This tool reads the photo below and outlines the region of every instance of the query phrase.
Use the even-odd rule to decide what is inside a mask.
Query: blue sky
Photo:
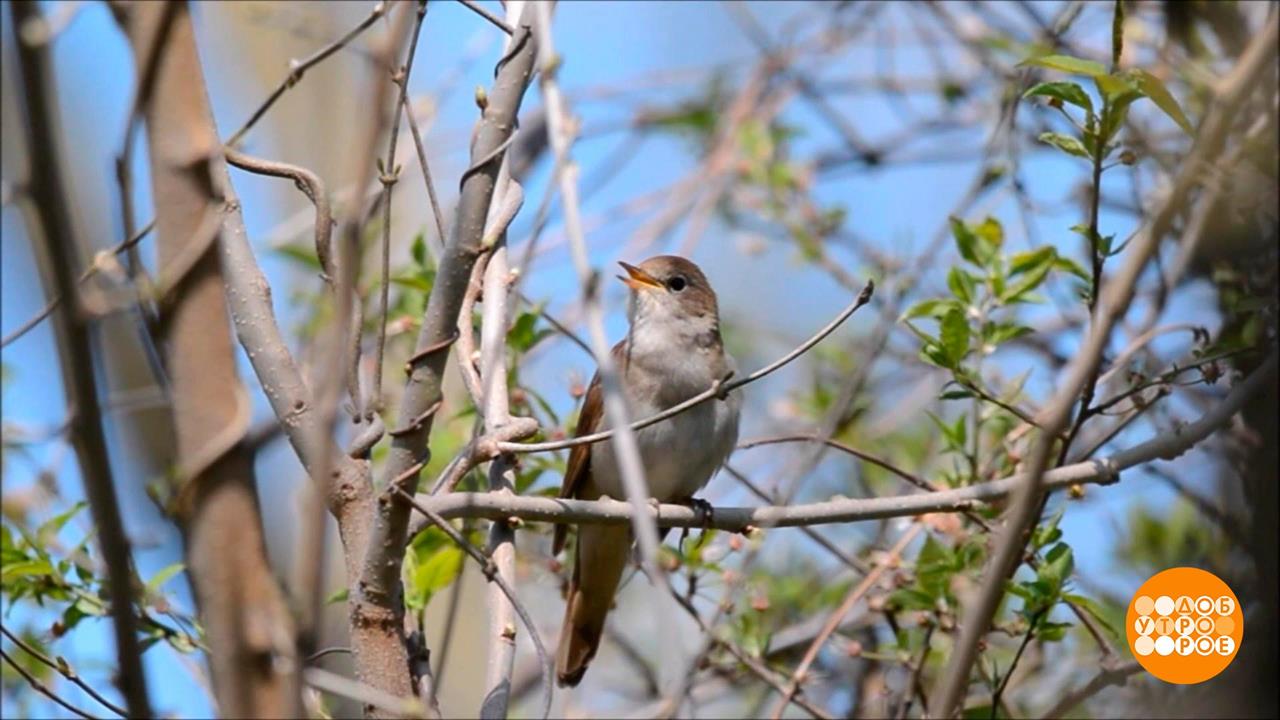
[[[569,92],[661,70],[689,68],[753,57],[753,48],[719,5],[708,3],[566,3],[558,11],[556,38],[565,63],[559,77]],[[106,7],[88,4],[54,47],[64,134],[76,138],[74,182],[83,217],[111,218],[106,227],[79,228],[96,249],[115,243],[120,223],[112,167],[132,89],[132,58]],[[848,301],[847,292],[821,274],[804,270],[791,249],[774,245],[755,257],[734,252],[738,238],[713,225],[695,253],[720,291],[725,317],[749,319],[775,331],[780,338],[739,363],[750,368],[767,361],[818,326]],[[820,200],[848,205],[850,227],[899,259],[921,251],[974,176],[975,162],[952,162],[851,173],[820,183]],[[465,142],[454,142],[452,152],[443,139],[465,137],[475,114],[469,88],[488,84],[500,42],[494,31],[456,4],[433,4],[420,40],[419,67],[445,66],[469,50],[482,58],[462,73],[429,134],[437,180],[448,200],[465,161]],[[1166,504],[1169,490],[1134,473],[1118,486],[1097,492],[1066,515],[1063,525],[1081,569],[1123,595],[1142,580],[1114,575],[1110,560],[1111,544],[1131,502]],[[15,377],[3,395],[5,417],[38,428],[54,427],[64,420],[64,402],[49,327],[44,324],[4,351],[3,360]],[[1028,154],[1025,169],[1034,197],[1052,209],[1035,216],[1037,236],[1075,254],[1079,249],[1065,228],[1079,220],[1067,194],[1082,178],[1082,165],[1053,153]],[[694,167],[695,158],[678,138],[647,138],[626,170],[593,195],[584,210],[590,214],[668,183]],[[0,277],[3,281],[2,328],[7,332],[35,313],[45,302],[18,210],[4,208]],[[199,37],[217,123],[224,133],[239,125],[266,91],[235,71],[235,49],[225,39]],[[210,714],[205,696],[165,648],[146,654],[154,704],[163,711],[190,717]],[[142,576],[148,577],[177,558],[173,534],[136,492],[126,498],[126,519],[135,537],[156,541],[137,553]],[[525,289],[532,297],[551,299],[551,311],[570,306],[578,296],[573,271],[562,249],[540,258]],[[276,181],[236,174],[251,237],[265,237],[285,213],[275,200],[284,196]],[[54,462],[60,487],[69,500],[82,494],[72,454],[58,442],[35,448],[35,465],[16,461],[6,469],[5,488],[30,484],[34,467]],[[55,646],[88,675],[110,661],[111,643],[106,622],[88,623]],[[902,129],[893,108],[869,95],[863,99],[838,98],[836,104],[872,142]],[[525,377],[531,385],[562,390],[572,370],[588,377],[591,361],[576,351],[561,349],[532,361]],[[799,363],[752,389],[744,438],[768,427],[768,402],[808,376]],[[782,119],[810,130],[796,142],[797,155],[832,146],[836,139],[800,102],[792,102]],[[610,267],[624,244],[640,222],[621,222],[590,238],[593,262]],[[627,141],[625,133],[594,134],[574,149],[585,176]],[[1010,195],[997,193],[978,207],[1004,221],[1015,251],[1027,246]],[[588,131],[626,118],[615,104],[583,101],[573,106]],[[1202,288],[1180,299],[1167,314],[1210,323]],[[624,331],[621,287],[606,291],[609,333],[616,338]],[[900,71],[929,72],[927,53],[916,45],[896,54]],[[752,8],[766,27],[779,27],[798,6],[758,5]],[[698,80],[644,94],[653,103],[694,95],[702,86]],[[420,70],[413,75],[411,94],[437,92],[441,75]],[[989,122],[955,136],[955,147],[981,149]],[[259,248],[263,263],[277,285],[293,279],[279,259]],[[850,344],[871,323],[859,316],[829,342]],[[1103,212],[1102,225],[1123,238],[1133,226],[1129,217]],[[531,224],[536,201],[528,203],[511,236],[518,249]],[[284,447],[266,453],[261,462],[275,469],[296,467]],[[526,183],[526,198],[540,199],[549,169],[545,164]],[[846,70],[875,66],[877,58],[869,50],[850,53]],[[281,287],[275,293],[283,327],[298,318]],[[1096,47],[1098,18],[1085,16],[1076,35]],[[747,501],[723,480],[709,492],[716,501]],[[942,290],[942,266],[922,281],[921,298]],[[250,136],[259,152],[270,154],[273,127]],[[1034,375],[1028,387],[1033,397],[1044,397],[1053,378]],[[1013,376],[1027,358],[1011,354],[994,361]],[[416,164],[398,192],[421,193]],[[145,160],[140,152],[134,166],[139,187],[147,185]],[[1149,428],[1121,435],[1122,444],[1146,438]],[[139,193],[138,217],[151,217],[146,193]],[[126,458],[116,458],[117,473],[137,473]],[[828,460],[821,472],[839,472],[849,466]],[[564,392],[554,393],[559,410],[572,405]],[[68,689],[68,698],[89,708],[89,700]],[[180,602],[190,608],[190,596],[174,582]],[[1173,352],[1184,338],[1171,339],[1159,347]],[[401,226],[399,244],[419,229]],[[738,465],[755,470],[759,463],[739,457]],[[71,543],[88,527],[67,529]],[[535,88],[525,108],[541,106]],[[259,396],[257,415],[269,413]],[[5,180],[11,182],[11,164],[5,161]],[[61,709],[36,705],[57,717]],[[9,620],[21,623],[24,613],[16,611]],[[5,42],[11,36],[5,13]]]

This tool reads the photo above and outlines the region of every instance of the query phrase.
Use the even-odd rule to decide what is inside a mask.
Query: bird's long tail
[[[603,633],[604,624],[630,553],[631,535],[629,526],[584,525],[579,530],[575,553],[576,559],[567,597],[566,610],[558,647],[556,662],[558,683],[562,686],[577,686],[597,650]]]

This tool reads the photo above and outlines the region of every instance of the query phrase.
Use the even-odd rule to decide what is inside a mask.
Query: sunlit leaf
[[[1079,139],[1064,134],[1051,132],[1044,132],[1037,137],[1039,141],[1051,145],[1072,155],[1085,158],[1089,157],[1088,151]]]
[[[1182,110],[1179,104],[1161,80],[1147,71],[1140,69],[1130,71],[1140,90],[1150,99],[1189,135],[1194,135],[1194,130],[1191,123]]]
[[[1107,70],[1101,63],[1065,55],[1045,55],[1026,59],[1019,65],[1032,65],[1061,71],[1073,74],[1093,76],[1107,75]]]
[[[1093,108],[1092,100],[1080,85],[1072,82],[1043,82],[1032,87],[1025,92],[1023,97],[1028,98],[1037,96],[1054,98],[1081,108],[1092,114]]]

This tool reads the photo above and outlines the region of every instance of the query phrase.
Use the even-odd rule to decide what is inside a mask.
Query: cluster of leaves
[[[1099,98],[1096,108],[1094,100],[1079,83],[1067,81],[1042,82],[1028,89],[1023,96],[1045,98],[1050,106],[1060,111],[1077,131],[1075,135],[1051,132],[1043,133],[1038,139],[1068,154],[1102,163],[1117,149],[1116,137],[1127,117],[1130,106],[1139,99],[1149,98],[1190,136],[1194,131],[1189,120],[1174,97],[1159,78],[1142,69],[1109,72],[1102,64],[1065,55],[1044,55],[1026,60],[1024,64],[1037,66],[1092,78]],[[1066,111],[1068,104],[1083,112],[1083,124]]]
[[[6,601],[6,616],[21,602],[29,602],[57,613],[47,632],[54,638],[62,637],[88,618],[104,618],[109,612],[106,579],[92,560],[91,531],[70,549],[61,547],[59,535],[71,520],[86,507],[81,501],[32,528],[23,518],[5,517],[0,529],[0,593]],[[162,568],[147,582],[135,577],[135,610],[143,651],[162,641],[180,652],[190,653],[200,646],[201,631],[194,619],[177,611],[163,593],[163,585],[183,570],[181,562]],[[167,617],[173,624],[162,621],[158,616]]]
[[[981,413],[977,408],[972,422],[963,414],[950,422],[934,417],[948,451],[970,459],[970,481],[977,481],[978,458],[973,454],[969,426],[1003,437],[1015,417],[1005,409],[1014,407],[1026,379],[1025,375],[1002,393],[987,388],[979,370],[982,359],[996,352],[1004,344],[1034,332],[1018,318],[1019,306],[1044,302],[1037,291],[1056,270],[1086,281],[1089,275],[1077,262],[1059,254],[1052,245],[1007,256],[1003,253],[1004,231],[998,220],[989,217],[978,223],[968,223],[952,217],[950,230],[963,263],[952,266],[946,279],[950,297],[925,299],[910,306],[900,319],[921,341],[920,357],[924,362],[950,371],[952,380],[940,395],[941,400],[980,399],[995,405],[994,409]],[[935,333],[918,325],[921,318],[937,322]],[[991,466],[999,470],[1007,468],[1003,458],[997,456]],[[948,483],[957,484],[964,478],[948,475]]]

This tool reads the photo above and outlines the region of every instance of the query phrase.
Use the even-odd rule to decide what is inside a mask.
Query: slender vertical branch
[[[70,205],[61,173],[61,144],[55,134],[58,127],[49,47],[31,45],[16,29],[40,20],[41,14],[36,2],[21,0],[7,4],[15,33],[24,104],[23,127],[30,160],[29,190],[34,200],[57,296],[67,299],[55,319],[58,354],[71,415],[70,432],[106,568],[121,692],[131,717],[147,718],[151,713],[135,625],[130,546],[120,514],[107,446],[101,423],[102,416],[94,372],[94,352],[89,323],[79,301],[74,268],[78,266],[76,241],[68,209]]]
[[[510,176],[510,155],[503,154],[487,216],[484,238],[493,247],[483,273],[483,306],[480,353],[480,374],[485,432],[492,433],[511,422],[506,363],[510,276],[506,227],[514,217],[509,200],[522,200],[523,192]],[[487,604],[489,609],[488,652],[484,697],[479,712],[481,718],[500,720],[508,715],[517,636],[515,608],[500,586],[490,583]],[[496,572],[510,587],[515,588],[515,534],[513,525],[505,519],[492,521],[489,532],[488,550]],[[488,483],[490,492],[514,493],[515,465],[513,455],[503,454],[494,459],[489,466]],[[506,4],[507,20],[519,26],[527,4],[521,0],[512,0]],[[503,46],[509,51],[514,38],[508,37]],[[469,318],[459,317],[460,328]]]
[[[417,342],[409,363],[409,376],[401,400],[397,424],[388,432],[392,437],[370,533],[356,585],[356,624],[401,634],[400,567],[409,519],[409,505],[400,498],[402,492],[411,496],[417,489],[420,472],[431,456],[427,444],[434,416],[443,402],[442,381],[462,299],[474,265],[483,250],[484,231],[502,157],[513,138],[519,108],[533,71],[537,43],[527,28],[518,30],[510,47],[499,62],[495,81],[474,138],[469,169],[463,173],[457,221],[439,266]],[[368,678],[375,684],[407,694],[408,685],[383,678]]]
[[[541,46],[541,85],[547,110],[547,131],[559,171],[557,178],[563,205],[564,223],[582,288],[584,312],[604,394],[605,414],[611,427],[616,428],[611,441],[617,455],[627,499],[637,511],[633,515],[633,528],[646,572],[652,580],[662,586],[666,586],[665,574],[657,562],[659,541],[655,525],[642,509],[646,505],[649,494],[643,466],[606,335],[599,300],[598,273],[591,268],[581,222],[577,191],[577,166],[569,156],[574,134],[566,105],[556,81],[556,73],[561,60],[555,53],[552,34],[551,8],[549,4],[536,3],[537,28]]]

